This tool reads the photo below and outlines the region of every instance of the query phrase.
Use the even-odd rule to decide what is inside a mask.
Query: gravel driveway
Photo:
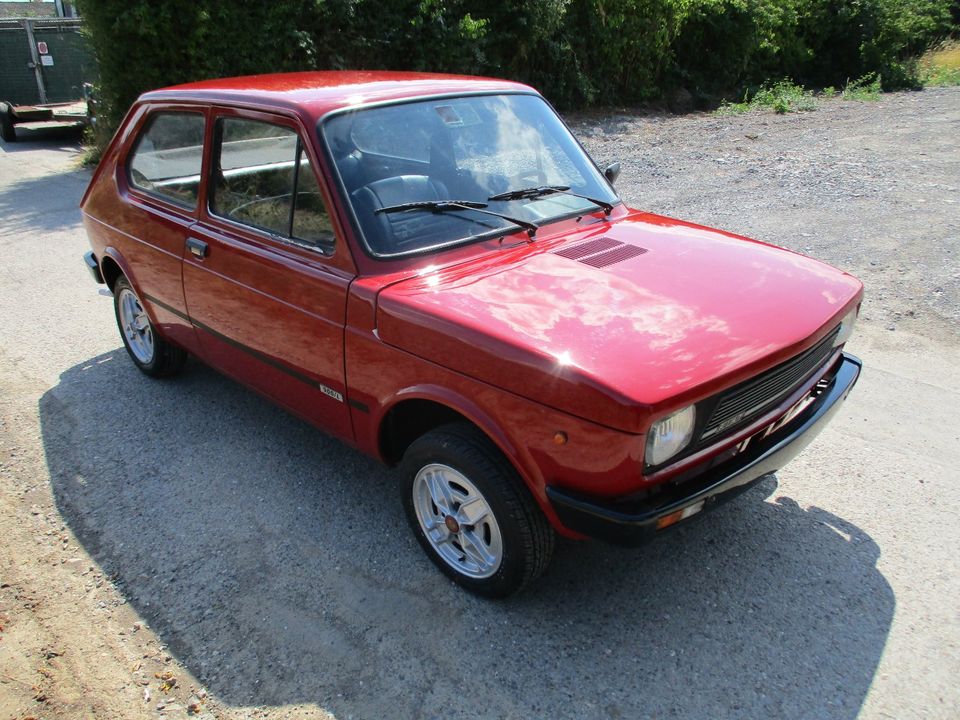
[[[0,718],[160,717],[515,718],[955,718],[960,714],[960,517],[960,265],[958,261],[960,88],[886,96],[877,103],[826,102],[816,112],[799,115],[647,117],[621,114],[574,117],[573,128],[599,161],[622,160],[619,188],[630,204],[747,234],[822,258],[860,276],[868,286],[863,318],[851,347],[867,364],[860,383],[830,428],[790,467],[722,509],[636,550],[562,542],[548,574],[531,591],[509,602],[483,602],[456,589],[431,567],[405,525],[391,473],[196,362],[174,382],[153,382],[137,373],[120,347],[109,298],[99,295],[79,260],[86,246],[76,207],[90,174],[76,168],[76,139],[44,135],[0,147],[0,304]]]
[[[877,102],[820,101],[817,112],[785,115],[758,112],[732,117],[704,115],[643,117],[620,115],[575,118],[572,128],[599,163],[620,160],[624,169],[617,189],[633,206],[731,230],[817,257],[857,275],[867,287],[866,319],[896,330],[913,330],[936,336],[960,331],[960,124],[957,88],[887,95]]]

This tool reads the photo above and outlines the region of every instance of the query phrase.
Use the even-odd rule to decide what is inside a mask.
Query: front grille
[[[833,341],[839,329],[837,328],[813,347],[756,378],[747,381],[721,394],[699,436],[699,445],[726,430],[732,429],[757,417],[787,396],[808,378],[811,373],[825,362],[833,351]]]

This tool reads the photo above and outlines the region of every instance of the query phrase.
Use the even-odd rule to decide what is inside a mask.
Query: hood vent
[[[605,268],[615,264],[646,253],[647,249],[642,247],[626,244],[611,238],[603,237],[557,251],[554,254],[565,258],[578,261],[596,268]]]

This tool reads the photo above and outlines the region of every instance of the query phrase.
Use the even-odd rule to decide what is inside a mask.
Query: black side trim
[[[158,306],[184,320],[190,322],[190,318],[184,313],[160,300],[153,296],[144,293],[143,298],[153,304]]]
[[[348,399],[349,406],[357,410],[365,413],[369,413],[369,407],[365,404],[359,401],[352,399]]]
[[[265,354],[222,334],[210,327],[189,318],[186,314],[150,295],[144,294],[144,299],[191,323],[195,327],[208,333],[225,343],[254,357],[264,363],[312,387],[318,389],[326,395],[341,402],[345,401],[342,394]]]

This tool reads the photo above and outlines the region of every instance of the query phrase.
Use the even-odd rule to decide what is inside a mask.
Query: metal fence
[[[6,101],[16,105],[31,105],[74,101],[83,98],[83,83],[96,80],[96,68],[91,50],[81,32],[81,21],[77,19],[45,18],[0,20],[0,101]]]

